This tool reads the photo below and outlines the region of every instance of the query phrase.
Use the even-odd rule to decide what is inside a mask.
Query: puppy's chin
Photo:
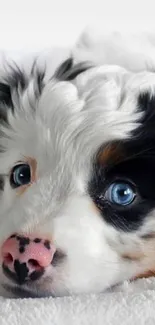
[[[3,296],[6,298],[39,298],[43,298],[50,297],[50,296],[54,297],[55,296],[51,293],[46,291],[46,292],[42,290],[32,289],[29,287],[25,286],[23,287],[10,285],[8,284],[4,284],[3,286],[2,284],[3,290]]]
[[[66,288],[55,288],[54,284],[51,279],[48,278],[41,281],[41,284],[38,280],[34,283],[28,283],[21,285],[16,284],[12,283],[9,279],[8,281],[4,280],[2,281],[0,289],[0,293],[3,297],[8,298],[36,298],[59,297],[71,295],[72,293],[64,289]]]

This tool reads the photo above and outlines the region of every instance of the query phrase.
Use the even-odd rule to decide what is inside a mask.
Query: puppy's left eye
[[[14,188],[20,187],[21,186],[29,184],[31,181],[31,173],[30,166],[27,164],[20,164],[16,166],[15,166],[12,171],[10,177],[10,185]]]
[[[116,204],[122,206],[126,206],[131,204],[134,200],[136,196],[133,186],[129,183],[125,182],[116,182],[112,183],[106,192],[105,195],[106,200],[110,201],[111,203]]]

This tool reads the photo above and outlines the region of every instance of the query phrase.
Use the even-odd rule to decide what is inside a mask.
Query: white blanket
[[[155,325],[155,279],[150,278],[148,279],[142,279],[130,284],[126,282],[121,286],[110,292],[97,295],[90,295],[73,297],[53,298],[31,299],[11,299],[0,298],[0,325],[111,325],[109,324],[120,325]]]

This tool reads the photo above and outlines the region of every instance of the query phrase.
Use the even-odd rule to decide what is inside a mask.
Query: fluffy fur
[[[35,233],[42,238],[47,238],[54,242],[57,249],[64,253],[64,258],[57,261],[55,266],[50,265],[40,280],[19,287],[6,278],[1,269],[0,283],[5,295],[26,296],[44,296],[48,295],[59,296],[71,294],[94,292],[100,292],[127,279],[132,279],[150,270],[154,271],[155,263],[154,250],[155,238],[154,233],[155,221],[154,217],[155,199],[154,191],[155,177],[152,167],[154,156],[155,139],[154,134],[154,112],[155,74],[150,72],[143,72],[135,74],[117,66],[102,66],[98,67],[78,66],[73,67],[71,61],[67,61],[49,80],[45,80],[44,74],[34,67],[31,74],[27,76],[18,69],[9,72],[5,79],[1,81],[0,90],[0,115],[1,119],[0,130],[0,189],[0,245],[13,233],[30,235]],[[106,205],[99,201],[108,186],[116,177],[131,178],[138,188],[137,200],[131,208],[118,209],[110,204]],[[37,164],[37,179],[23,192],[13,189],[10,184],[10,174],[13,167],[19,162],[27,162],[33,158]]]

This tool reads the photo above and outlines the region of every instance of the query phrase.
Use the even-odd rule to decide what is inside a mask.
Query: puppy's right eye
[[[27,164],[18,164],[20,165],[16,165],[12,170],[10,177],[10,184],[12,188],[14,188],[21,187],[21,186],[29,184],[31,181],[31,173],[30,166]]]
[[[129,183],[121,181],[117,181],[117,182],[112,183],[106,192],[105,197],[107,200],[114,204],[121,206],[125,206],[129,205],[133,202],[136,197],[136,194],[134,190],[132,185]]]

